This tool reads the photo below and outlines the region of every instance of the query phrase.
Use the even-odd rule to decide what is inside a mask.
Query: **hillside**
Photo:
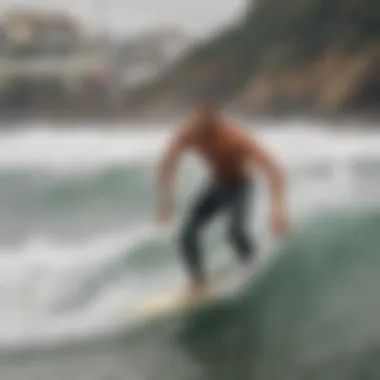
[[[222,34],[202,43],[166,71],[165,75],[155,82],[133,93],[128,99],[128,105],[136,109],[154,112],[174,111],[181,107],[186,107],[200,96],[211,96],[215,99],[244,111],[259,113],[273,113],[304,112],[328,114],[340,112],[375,112],[380,104],[380,1],[373,0],[258,0],[238,24],[231,26]]]

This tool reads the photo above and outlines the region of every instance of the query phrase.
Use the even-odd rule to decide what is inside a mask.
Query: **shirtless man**
[[[158,173],[158,199],[157,218],[160,223],[169,222],[172,214],[172,185],[173,175],[180,157],[186,151],[191,150],[197,152],[201,156],[211,169],[211,182],[199,196],[189,213],[181,234],[181,247],[185,264],[190,276],[191,283],[190,290],[191,294],[200,294],[207,284],[201,263],[201,254],[199,246],[199,236],[206,223],[219,211],[227,211],[230,218],[230,239],[242,262],[246,262],[254,257],[254,248],[246,229],[246,218],[249,210],[248,201],[251,182],[250,167],[255,166],[262,170],[269,180],[270,194],[270,201],[269,224],[273,233],[279,234],[285,231],[287,227],[287,220],[284,202],[284,184],[283,173],[276,163],[260,145],[243,131],[223,120],[215,106],[207,101],[203,101],[197,107],[194,115],[173,137],[160,163]]]

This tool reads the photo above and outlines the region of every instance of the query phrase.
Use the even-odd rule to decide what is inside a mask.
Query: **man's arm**
[[[287,226],[285,200],[285,183],[283,171],[277,163],[271,156],[258,142],[253,139],[249,139],[249,147],[250,155],[255,165],[259,167],[269,180],[270,202],[270,220],[271,228],[277,233],[282,232]]]
[[[171,217],[172,207],[173,175],[180,157],[188,145],[188,134],[187,129],[182,129],[173,137],[165,151],[160,161],[158,169],[158,183],[157,206],[158,220],[165,221]]]

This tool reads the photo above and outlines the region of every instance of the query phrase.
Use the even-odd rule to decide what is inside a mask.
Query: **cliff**
[[[200,96],[208,96],[237,109],[249,112],[278,114],[293,112],[305,112],[323,114],[350,112],[376,112],[380,104],[380,1],[374,0],[258,0],[237,24],[232,26],[222,34],[202,43],[168,69],[160,79],[136,91],[128,97],[128,106],[144,111],[170,112],[188,106]]]

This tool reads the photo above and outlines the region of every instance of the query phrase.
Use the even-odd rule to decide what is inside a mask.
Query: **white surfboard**
[[[194,297],[189,297],[185,289],[176,291],[172,291],[157,293],[134,304],[129,311],[141,317],[157,317],[164,314],[170,314],[178,312],[183,312],[198,306],[210,301],[232,296],[239,291],[253,274],[241,269],[235,270],[231,269],[227,269],[212,277],[206,290],[200,296]]]
[[[265,269],[269,268],[269,264],[277,255],[268,254],[271,248],[273,249],[274,245],[267,242],[266,246],[262,247],[260,254],[251,264],[243,267],[234,264],[230,267],[221,270],[216,274],[209,278],[209,282],[208,290],[201,296],[194,299],[188,297],[185,289],[162,291],[139,300],[128,304],[127,308],[129,316],[141,322],[162,316],[185,312],[202,305],[211,301],[224,299],[237,296],[249,285],[256,281],[265,273]]]

